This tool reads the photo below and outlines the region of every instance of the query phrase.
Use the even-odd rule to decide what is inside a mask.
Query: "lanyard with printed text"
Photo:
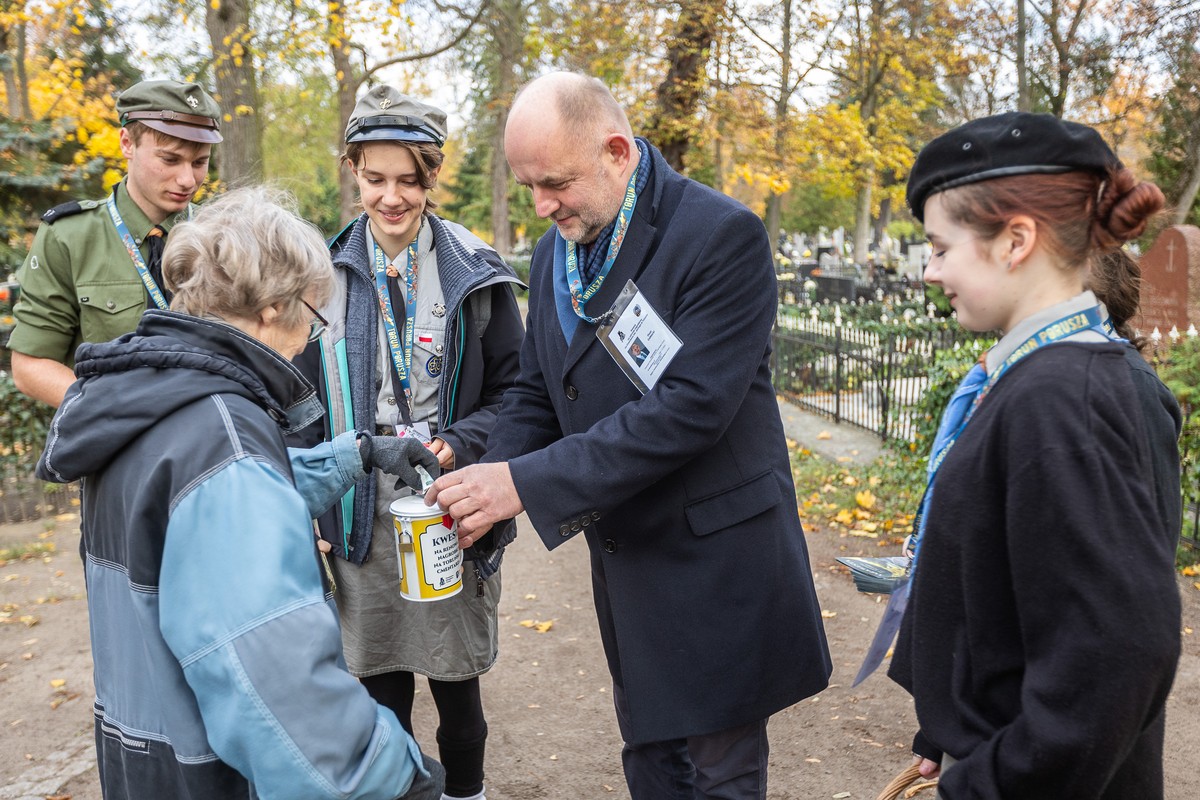
[[[913,534],[908,548],[910,555],[909,576],[893,589],[882,619],[852,685],[857,686],[878,668],[885,657],[900,627],[912,589],[912,575],[918,563],[925,516],[932,497],[935,478],[946,456],[965,428],[987,393],[1015,363],[1041,347],[1064,339],[1086,329],[1095,329],[1111,339],[1116,338],[1110,322],[1101,315],[1099,306],[1068,315],[1040,329],[1019,346],[996,368],[995,373],[987,376],[953,433],[931,458],[928,470],[926,487],[913,522]]]
[[[914,567],[923,533],[923,522],[936,476],[947,455],[990,390],[1015,363],[1041,347],[1064,339],[1086,329],[1095,329],[1111,339],[1115,336],[1110,323],[1101,315],[1100,308],[1096,306],[1083,311],[1070,314],[1048,324],[1030,336],[1007,357],[986,380],[980,388],[960,422],[941,448],[932,455],[928,466],[926,487],[913,522],[914,536],[909,548],[914,558]]]
[[[405,273],[406,296],[405,308],[406,314],[404,334],[402,342],[395,322],[387,281],[387,261],[384,253],[377,243],[374,244],[374,273],[380,307],[389,349],[394,367],[402,389],[407,408],[411,412],[412,391],[409,378],[414,338],[416,307],[418,263],[417,238],[407,247],[407,263]]]
[[[576,242],[566,241],[566,275],[572,303],[575,312],[581,319],[592,324],[598,324],[601,319],[587,316],[584,309],[587,301],[598,291],[616,259],[626,233],[637,200],[636,181],[641,164],[639,163],[629,178],[625,195],[608,248],[605,260],[599,273],[587,288],[583,289],[578,263],[578,255]]]
[[[1108,336],[1099,307],[1092,308],[1065,316],[1043,327],[1028,338],[1011,353],[987,379],[974,399],[960,424],[938,453],[934,454],[928,469],[930,483],[950,450],[987,394],[1011,367],[1024,357],[1046,345],[1051,344],[1090,328],[1098,329]]]
[[[119,212],[115,198],[116,189],[109,197],[106,203],[110,218],[118,234],[126,248],[143,284],[157,307],[164,310],[168,309],[169,305],[160,289],[153,279],[139,250],[137,243],[132,236]]]

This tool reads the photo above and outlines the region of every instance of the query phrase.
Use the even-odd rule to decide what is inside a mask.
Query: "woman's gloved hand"
[[[414,467],[420,464],[435,480],[440,474],[438,459],[422,442],[415,438],[406,437],[361,435],[359,441],[360,454],[364,470],[368,472],[377,467],[386,474],[397,476],[395,488],[399,489],[402,483],[418,493],[423,492],[422,479]]]

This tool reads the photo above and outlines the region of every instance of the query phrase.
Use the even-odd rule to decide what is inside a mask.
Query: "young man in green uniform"
[[[127,162],[127,175],[107,199],[65,203],[46,212],[27,258],[17,274],[22,292],[13,312],[16,322],[9,344],[14,382],[22,393],[57,407],[75,378],[72,366],[76,347],[83,342],[103,342],[134,330],[146,307],[167,308],[170,298],[162,287],[161,258],[164,241],[173,225],[189,216],[191,200],[206,178],[213,144],[223,140],[219,130],[221,112],[215,100],[198,85],[165,79],[137,83],[119,95],[116,106],[121,125],[120,145]]]

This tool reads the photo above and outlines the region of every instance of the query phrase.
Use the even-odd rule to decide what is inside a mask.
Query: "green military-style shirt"
[[[78,211],[71,204],[57,217],[44,216],[31,249],[17,276],[22,291],[13,311],[16,323],[9,342],[9,349],[34,357],[47,358],[72,366],[75,350],[82,342],[104,342],[135,330],[150,297],[130,256],[112,222],[104,200],[80,201]],[[145,260],[149,258],[148,233],[154,226],[129,195],[124,180],[115,189],[118,209]],[[168,232],[174,224],[187,218],[187,212],[169,216],[159,227]]]

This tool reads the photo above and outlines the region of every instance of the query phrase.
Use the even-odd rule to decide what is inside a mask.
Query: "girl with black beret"
[[[916,530],[911,591],[889,675],[913,695],[920,729],[913,744],[922,775],[938,775],[942,798],[991,800],[1162,798],[1164,710],[1180,649],[1180,604],[1173,566],[1181,506],[1177,443],[1181,417],[1175,400],[1126,339],[1114,330],[1107,308],[1087,286],[1114,293],[1129,266],[1116,249],[1139,235],[1163,204],[1162,193],[1126,170],[1094,129],[1045,115],[1009,113],[970,122],[935,139],[917,156],[907,196],[934,249],[924,280],[943,289],[964,328],[999,332],[1001,338],[960,385],[960,401],[948,408],[931,455],[929,483]]]

